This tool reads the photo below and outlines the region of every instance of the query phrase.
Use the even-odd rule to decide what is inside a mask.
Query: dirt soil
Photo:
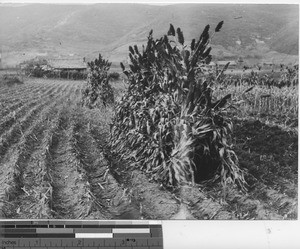
[[[295,129],[289,131],[277,126],[269,126],[259,121],[234,119],[234,130],[232,141],[240,162],[240,167],[246,171],[245,177],[248,184],[248,191],[245,193],[233,186],[223,189],[219,183],[203,182],[197,185],[187,185],[171,190],[165,188],[139,169],[131,167],[129,162],[121,160],[119,156],[112,154],[108,146],[109,134],[109,125],[111,110],[91,110],[81,106],[80,101],[84,82],[59,80],[29,79],[23,84],[12,86],[0,86],[0,218],[43,218],[66,219],[195,219],[297,219],[298,181],[298,133]]]
[[[235,142],[235,150],[239,158],[241,168],[246,169],[248,172],[246,179],[249,185],[248,190],[248,194],[250,198],[257,201],[256,210],[257,218],[262,219],[297,219],[298,181],[298,133],[294,130],[284,130],[276,126],[269,126],[259,121],[235,120],[234,124],[235,128],[234,136]]]

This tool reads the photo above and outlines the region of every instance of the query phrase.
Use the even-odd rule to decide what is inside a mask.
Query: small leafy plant
[[[103,59],[102,55],[100,53],[98,58],[88,63],[88,69],[89,71],[87,79],[87,87],[83,90],[82,95],[82,104],[90,108],[94,108],[94,107],[102,105],[105,107],[109,104],[112,104],[114,101],[114,97],[113,90],[109,82],[109,76],[108,72],[110,68],[111,64],[108,60]]]
[[[211,47],[208,46],[211,39],[209,33],[210,26],[208,24],[198,39],[193,39],[190,45],[186,45],[183,33],[180,28],[175,29],[171,23],[168,33],[159,39],[153,40],[153,30],[149,33],[147,45],[140,51],[137,46],[129,47],[130,66],[128,70],[121,64],[124,73],[128,79],[128,87],[127,91],[115,107],[115,112],[112,122],[110,143],[114,152],[131,161],[133,165],[139,167],[167,187],[173,187],[184,182],[198,182],[216,176],[224,186],[229,183],[235,183],[244,189],[246,184],[235,153],[232,149],[229,141],[232,125],[231,120],[225,116],[224,108],[230,94],[214,102],[212,86],[219,79],[210,77],[205,72],[205,67],[211,60]],[[224,22],[220,22],[215,29],[215,33],[220,31]]]

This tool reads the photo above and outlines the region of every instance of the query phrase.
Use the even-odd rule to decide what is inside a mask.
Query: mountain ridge
[[[77,54],[88,58],[93,57],[100,52],[113,60],[125,60],[129,45],[145,43],[149,30],[153,29],[154,38],[158,38],[166,33],[171,22],[176,28],[180,27],[183,31],[186,42],[199,36],[206,25],[210,25],[212,32],[220,20],[225,22],[219,33],[214,36],[212,44],[220,49],[214,52],[214,56],[222,58],[222,54],[231,54],[236,57],[258,57],[262,58],[270,52],[292,56],[298,56],[299,51],[299,12],[298,5],[214,4],[182,4],[161,6],[137,4],[108,4],[80,5],[30,4],[11,7],[11,6],[0,5],[0,42],[3,53],[11,54],[19,52],[24,54],[23,59],[38,53],[46,53],[50,55],[60,55]]]

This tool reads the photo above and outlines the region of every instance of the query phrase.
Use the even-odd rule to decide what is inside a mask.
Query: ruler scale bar
[[[163,240],[162,225],[160,221],[107,221],[96,221],[50,220],[0,220],[0,249],[17,249],[21,248],[26,249],[73,249],[77,248],[84,249],[86,248],[93,249],[99,248],[104,249],[115,249],[119,248],[126,249],[163,249]]]

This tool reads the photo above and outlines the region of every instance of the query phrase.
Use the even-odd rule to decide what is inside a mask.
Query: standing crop
[[[230,183],[236,183],[244,189],[245,183],[243,173],[238,166],[238,160],[228,140],[232,127],[230,120],[224,115],[224,107],[229,98],[230,94],[213,103],[212,86],[218,79],[213,79],[203,72],[206,64],[211,61],[209,42],[210,42],[209,25],[207,25],[198,40],[193,39],[189,46],[185,44],[183,33],[180,28],[175,29],[171,23],[168,33],[159,39],[153,40],[152,29],[149,34],[147,44],[140,52],[137,46],[129,47],[130,69],[126,70],[121,62],[121,66],[128,79],[128,90],[116,106],[111,128],[111,146],[114,151],[151,175],[156,180],[171,188],[183,182],[195,182],[215,176],[219,176],[223,185]],[[220,22],[214,31],[218,33],[224,22]]]
[[[88,63],[88,69],[89,71],[87,81],[87,87],[83,90],[82,94],[82,104],[88,106],[89,108],[93,108],[102,104],[105,108],[107,104],[110,104],[114,102],[114,97],[113,90],[109,82],[109,76],[108,72],[110,68],[111,64],[106,60],[102,58],[101,54],[99,54],[99,58],[92,61]]]

